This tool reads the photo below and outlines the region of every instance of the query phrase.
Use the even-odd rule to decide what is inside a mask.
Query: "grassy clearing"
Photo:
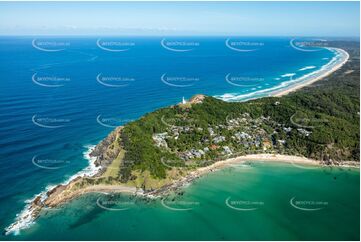
[[[117,178],[119,175],[120,168],[122,161],[124,157],[125,151],[122,149],[119,153],[116,159],[114,159],[110,165],[107,168],[105,172],[102,176],[103,177],[110,177]]]

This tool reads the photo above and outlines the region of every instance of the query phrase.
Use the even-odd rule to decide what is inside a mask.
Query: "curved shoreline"
[[[360,165],[359,162],[351,161],[344,161],[341,163],[325,164],[320,161],[299,156],[263,153],[264,154],[252,154],[240,156],[219,161],[205,167],[200,167],[178,180],[174,180],[172,183],[158,189],[152,191],[146,192],[135,187],[131,187],[124,185],[93,185],[77,190],[59,198],[54,198],[46,202],[46,206],[43,205],[45,201],[62,186],[64,190],[68,188],[81,177],[77,176],[66,183],[53,187],[35,196],[19,215],[17,220],[4,230],[6,235],[12,233],[16,234],[21,230],[29,227],[35,221],[42,209],[53,208],[86,194],[93,193],[121,193],[133,195],[138,195],[152,199],[157,198],[184,187],[191,183],[193,181],[205,175],[233,165],[247,165],[247,163],[252,161],[255,162],[284,163],[290,164],[300,169],[310,169],[328,166],[336,167],[353,168],[359,169]],[[96,173],[92,176],[83,175],[83,178],[86,177],[90,178],[98,175]],[[90,158],[94,161],[95,157]]]
[[[231,102],[242,102],[272,96],[276,97],[280,97],[286,95],[299,89],[309,85],[326,77],[334,72],[340,68],[347,62],[349,58],[349,54],[345,50],[338,48],[331,47],[325,48],[332,52],[336,52],[336,54],[329,62],[324,65],[319,69],[312,72],[304,75],[292,81],[292,77],[287,81],[282,82],[275,86],[267,89],[259,90],[254,92],[243,94],[232,95],[228,97],[225,96],[228,94],[218,95],[213,96],[224,101]]]
[[[288,94],[304,87],[312,84],[328,76],[342,67],[349,59],[349,54],[345,50],[338,48],[334,48],[328,47],[330,48],[325,48],[327,49],[336,51],[341,56],[339,60],[336,60],[336,62],[334,66],[330,69],[324,67],[330,64],[331,64],[332,60],[327,64],[323,66],[320,70],[317,71],[319,75],[317,75],[313,78],[297,83],[294,84],[283,90],[276,91],[270,96],[280,97]],[[299,78],[302,79],[303,77]],[[308,74],[309,75],[313,73]]]
[[[291,156],[268,154],[255,154],[251,155],[241,156],[216,162],[209,166],[196,169],[181,179],[175,181],[167,187],[143,194],[134,188],[121,187],[118,185],[104,185],[100,186],[93,185],[77,191],[73,193],[56,204],[51,204],[52,206],[56,206],[62,203],[84,194],[91,192],[124,192],[136,194],[140,194],[152,197],[170,191],[168,190],[176,189],[190,183],[193,180],[203,175],[233,164],[240,164],[250,161],[287,162],[288,163],[302,165],[306,165],[321,166],[322,164],[318,161],[296,156]],[[43,207],[42,203],[61,186],[67,187],[74,181],[80,177],[86,177],[91,178],[98,175],[101,169],[95,165],[96,157],[90,155],[92,148],[90,147],[84,154],[89,161],[89,165],[66,181],[56,186],[48,186],[46,190],[32,198],[23,210],[17,215],[14,223],[13,223],[5,229],[5,234],[14,233],[18,233],[21,229],[28,228],[34,221]],[[349,60],[349,54],[344,50],[337,48],[327,48],[333,50],[334,50],[341,55],[341,58],[337,60],[331,68],[327,68],[332,62],[332,60],[319,70],[315,71],[318,74],[312,78],[291,85],[282,90],[275,91],[269,95],[279,97],[295,91],[303,87],[311,84],[331,74],[343,66]],[[359,164],[353,163],[352,162],[351,167],[358,167]],[[265,96],[260,96],[255,99],[264,97]]]
[[[65,180],[57,185],[47,185],[45,189],[41,193],[35,194],[32,198],[25,201],[25,207],[21,212],[16,215],[15,222],[8,226],[5,230],[5,234],[13,233],[16,234],[22,229],[28,228],[34,221],[35,217],[33,215],[37,213],[38,207],[33,205],[38,201],[41,202],[47,199],[49,192],[50,192],[59,186],[63,185],[67,185],[79,177],[90,176],[88,177],[94,176],[99,172],[99,168],[95,166],[96,157],[89,156],[96,146],[93,145],[84,146],[87,150],[83,152],[83,158],[88,160],[88,166],[73,175],[69,178]]]
[[[353,161],[344,161],[341,163],[326,164],[321,161],[315,160],[300,156],[285,155],[277,154],[261,153],[263,154],[253,154],[245,155],[218,161],[208,166],[199,168],[189,173],[189,174],[182,178],[173,182],[174,183],[164,188],[143,194],[152,197],[158,197],[162,195],[166,194],[170,191],[183,187],[190,183],[194,180],[199,178],[207,174],[230,166],[235,165],[247,165],[247,163],[252,161],[255,162],[282,163],[290,164],[300,169],[310,169],[323,167],[327,166],[332,167],[355,168],[359,169],[360,167],[359,162]]]

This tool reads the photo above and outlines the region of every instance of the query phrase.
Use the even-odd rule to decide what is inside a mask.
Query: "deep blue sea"
[[[300,51],[290,45],[290,38],[173,37],[169,38],[153,37],[122,38],[116,37],[104,37],[100,39],[96,37],[0,37],[0,44],[0,222],[0,228],[4,229],[15,220],[16,214],[23,210],[26,201],[42,191],[48,186],[58,184],[88,166],[88,161],[84,156],[90,145],[95,145],[102,139],[116,126],[124,124],[158,108],[177,103],[199,93],[210,95],[230,101],[237,101],[269,94],[271,90],[277,90],[280,84],[289,82],[319,69],[333,58],[336,54],[326,49],[318,49],[314,51]],[[269,88],[269,92],[258,92]]]

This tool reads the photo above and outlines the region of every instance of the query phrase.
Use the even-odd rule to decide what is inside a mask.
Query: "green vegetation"
[[[359,92],[360,85],[359,74],[359,52],[358,43],[350,42],[333,42],[333,46],[342,48],[349,52],[350,60],[339,70],[330,76],[316,83],[301,90],[283,97],[270,97],[239,103],[228,103],[208,96],[200,103],[167,107],[148,114],[136,121],[127,124],[121,131],[119,142],[125,151],[123,162],[117,158],[109,167],[122,165],[120,169],[111,169],[120,173],[116,175],[109,171],[113,178],[117,177],[123,183],[130,183],[147,188],[154,187],[145,185],[146,180],[151,180],[152,184],[162,184],[169,179],[169,173],[174,178],[196,167],[208,165],[217,160],[244,154],[263,153],[273,153],[293,155],[299,155],[322,161],[327,164],[344,161],[359,161],[359,133],[360,129],[359,118],[360,97]]]
[[[124,157],[125,151],[122,149],[119,153],[116,159],[114,159],[110,165],[109,165],[104,173],[103,175],[102,173],[102,177],[110,177],[117,178],[119,174],[120,168],[122,164],[122,161]]]

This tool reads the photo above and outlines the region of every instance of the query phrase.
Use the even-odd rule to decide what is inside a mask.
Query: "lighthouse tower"
[[[183,96],[182,100],[182,104],[186,104],[186,101]]]

